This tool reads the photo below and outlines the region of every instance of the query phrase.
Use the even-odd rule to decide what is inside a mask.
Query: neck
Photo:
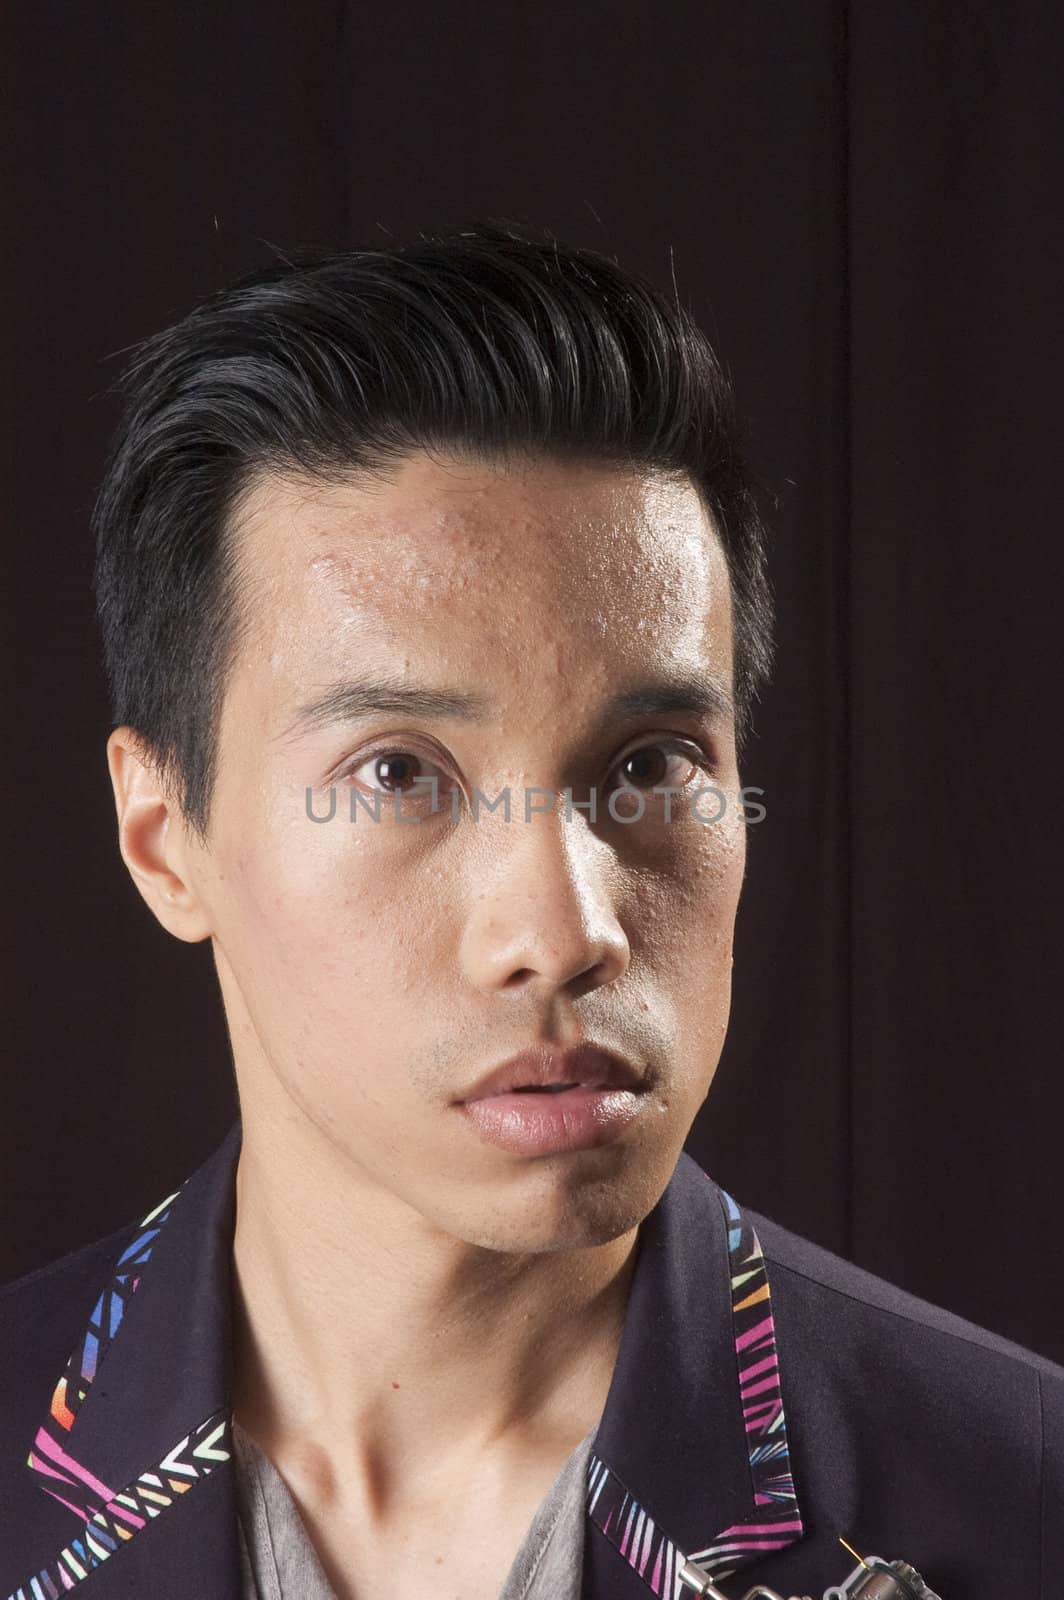
[[[293,1150],[289,1126],[283,1160],[266,1132],[246,1121],[238,1169],[235,1240],[234,1415],[273,1456],[297,1457],[383,1484],[412,1473],[428,1454],[438,1471],[459,1471],[493,1453],[562,1457],[599,1421],[618,1352],[635,1255],[636,1229],[602,1245],[566,1251],[515,1254],[485,1249],[442,1233],[395,1196],[385,1193],[328,1149]]]

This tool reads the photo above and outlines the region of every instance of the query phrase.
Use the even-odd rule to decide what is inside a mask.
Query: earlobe
[[[164,784],[160,773],[133,729],[125,726],[114,729],[107,742],[106,753],[116,807],[119,850],[138,890],[162,926],[182,941],[199,942],[211,936],[210,921],[191,880],[187,832],[175,798]]]

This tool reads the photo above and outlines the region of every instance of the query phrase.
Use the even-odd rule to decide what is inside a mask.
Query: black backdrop
[[[734,372],[758,467],[772,497],[772,570],[780,609],[779,660],[742,776],[767,790],[738,923],[734,1015],[719,1074],[689,1148],[739,1200],[935,1301],[1064,1361],[1059,1205],[1061,1112],[1058,764],[1061,577],[1058,490],[1062,256],[1061,24],[1050,3],[836,0],[485,5],[479,0],[152,5],[12,0],[5,20],[4,705],[5,1038],[0,1276],[12,1277],[128,1220],[176,1184],[219,1138],[235,1109],[225,1033],[207,948],[179,945],[157,928],[121,867],[103,751],[108,725],[91,605],[88,512],[113,414],[115,354],[278,246],[372,241],[488,214],[530,219],[680,288]]]

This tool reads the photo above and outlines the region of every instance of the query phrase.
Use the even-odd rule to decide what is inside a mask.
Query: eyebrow
[[[484,693],[416,687],[385,678],[370,680],[340,680],[297,708],[293,719],[277,737],[289,740],[309,731],[339,723],[350,723],[373,713],[395,713],[424,719],[484,722],[495,703]],[[715,673],[698,672],[677,674],[645,682],[612,695],[603,708],[603,721],[624,720],[674,713],[692,713],[727,722],[734,720],[734,699],[728,687]]]

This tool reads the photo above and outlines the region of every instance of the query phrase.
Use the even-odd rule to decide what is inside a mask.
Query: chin
[[[639,1225],[659,1201],[676,1161],[635,1161],[630,1151],[625,1162],[612,1161],[607,1170],[578,1169],[573,1156],[539,1162],[525,1175],[528,1181],[515,1183],[493,1201],[484,1193],[476,1212],[455,1221],[449,1230],[477,1247],[516,1253],[540,1253],[592,1248],[606,1244]]]

